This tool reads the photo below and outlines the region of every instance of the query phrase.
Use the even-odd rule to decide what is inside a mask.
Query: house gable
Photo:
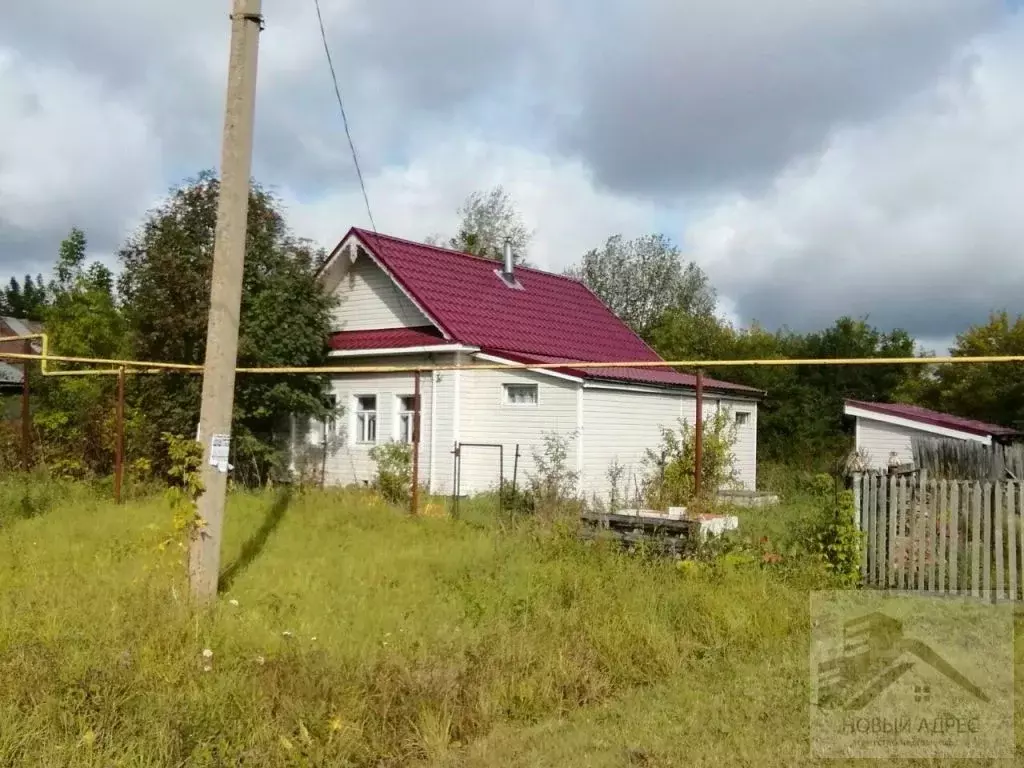
[[[319,275],[326,288],[340,299],[333,313],[332,331],[359,331],[383,329],[437,327],[436,323],[415,302],[377,261],[356,235],[350,235],[336,248]]]

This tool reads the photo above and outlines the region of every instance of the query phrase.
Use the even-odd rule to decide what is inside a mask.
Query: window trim
[[[394,416],[393,439],[397,442],[404,444],[411,445],[413,441],[415,410],[415,394],[396,393],[394,396]],[[409,414],[409,440],[404,440],[402,434],[402,415]],[[412,402],[412,409],[408,410],[403,408],[403,400],[407,398]]]
[[[734,423],[737,427],[748,426],[751,422],[752,411],[734,411]]]
[[[380,394],[375,392],[364,392],[352,395],[353,432],[352,437],[352,443],[356,446],[373,446],[378,444],[380,435]],[[360,426],[360,416],[367,413],[372,413],[374,417],[374,440],[362,440],[362,430]],[[374,398],[374,408],[372,411],[360,409],[360,398]]]
[[[323,426],[323,439],[325,443],[329,444],[332,439],[336,438],[339,433],[338,414],[337,415],[338,401],[338,394],[331,392],[325,398],[330,409],[333,413],[329,415],[324,419]]]
[[[501,388],[501,402],[502,406],[510,408],[527,408],[540,406],[540,390],[539,383],[535,382],[503,382]],[[534,398],[532,402],[513,402],[510,398],[510,388],[517,388],[515,387],[532,388],[534,394]]]

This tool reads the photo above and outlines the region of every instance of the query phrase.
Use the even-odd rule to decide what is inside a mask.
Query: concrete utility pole
[[[200,603],[211,600],[217,593],[219,566],[226,492],[242,285],[245,250],[253,136],[259,35],[262,28],[261,0],[233,0],[231,39],[218,206],[199,434],[203,449],[202,479],[205,489],[198,501],[198,513],[204,527],[190,540],[189,575],[193,597]]]

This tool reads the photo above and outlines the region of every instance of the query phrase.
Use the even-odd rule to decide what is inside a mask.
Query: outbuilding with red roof
[[[937,411],[910,404],[880,403],[846,400],[844,414],[855,419],[855,443],[857,451],[863,455],[868,468],[882,470],[892,465],[903,465],[913,462],[913,439],[951,439],[990,445],[1009,442],[1024,437],[1019,430]]]
[[[568,467],[579,474],[581,493],[602,496],[608,492],[608,468],[616,463],[625,468],[621,481],[631,487],[642,478],[645,450],[659,446],[661,429],[695,417],[695,377],[670,368],[587,287],[571,278],[517,265],[508,272],[501,262],[355,228],[347,233],[320,270],[321,281],[340,298],[330,343],[332,362],[362,367],[415,366],[422,369],[420,463],[423,481],[435,493],[451,493],[455,482],[453,450],[462,445],[459,490],[463,495],[497,487],[500,475],[511,480],[518,445],[518,483],[534,470],[533,453],[543,448],[545,434],[559,433],[569,441]],[[332,379],[332,392],[345,415],[333,425],[311,429],[307,439],[317,445],[327,439],[326,475],[330,482],[367,483],[377,471],[368,451],[380,443],[411,438],[414,373],[380,371],[339,374]],[[705,415],[726,412],[737,430],[733,464],[739,488],[755,488],[757,411],[761,391],[705,377]],[[511,364],[544,368],[452,370],[453,366]],[[503,447],[504,466],[500,468],[497,450],[482,445]]]

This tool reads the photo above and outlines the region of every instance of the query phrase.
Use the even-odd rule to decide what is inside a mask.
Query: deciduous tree
[[[705,319],[713,316],[716,304],[716,294],[707,276],[696,263],[684,261],[677,246],[662,234],[653,234],[626,241],[621,234],[610,237],[602,248],[589,251],[583,256],[581,263],[567,270],[567,274],[580,280],[599,296],[607,305],[637,333],[646,337],[665,313],[672,312],[676,321],[689,317]]]
[[[36,404],[33,419],[39,433],[41,453],[45,464],[55,473],[76,476],[109,473],[112,467],[114,435],[114,377],[43,377],[36,374],[32,387]],[[124,322],[113,295],[111,271],[98,260],[87,265],[87,240],[82,230],[73,229],[61,245],[50,286],[50,303],[44,308],[43,318],[52,354],[77,357],[120,358],[127,349]],[[65,369],[77,367],[57,363],[51,365]]]
[[[452,249],[502,261],[506,239],[511,243],[515,263],[524,265],[532,235],[526,226],[509,193],[500,185],[486,191],[476,191],[469,195],[458,211],[461,221],[457,235],[449,239],[446,245]]]
[[[119,283],[130,328],[133,353],[137,358],[201,364],[204,359],[219,182],[208,172],[172,191],[170,197],[153,211],[119,252],[123,270]],[[296,238],[287,227],[280,204],[271,193],[255,184],[250,193],[238,360],[240,366],[311,366],[325,361],[333,299],[324,292],[314,270],[319,255],[309,242]],[[281,464],[289,416],[323,416],[324,378],[311,375],[240,375],[236,382],[232,452],[237,477],[248,482],[262,482]],[[137,400],[150,420],[148,437],[151,455],[160,456],[161,434],[196,435],[201,384],[199,375],[151,375],[137,382]]]

